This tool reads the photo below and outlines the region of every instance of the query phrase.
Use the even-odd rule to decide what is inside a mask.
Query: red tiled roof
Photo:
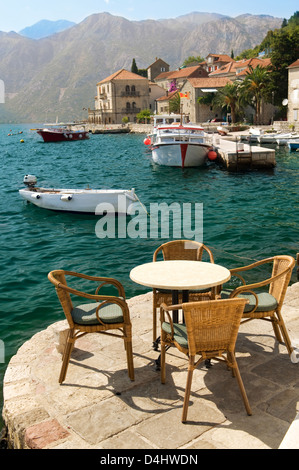
[[[188,80],[193,87],[196,88],[220,88],[224,87],[227,83],[231,83],[230,79],[226,77],[222,77],[216,78],[208,77],[206,78],[189,78]]]
[[[183,68],[179,70],[167,72],[162,73],[158,75],[154,80],[167,78],[168,79],[187,78],[200,68],[202,68],[201,67],[197,65],[195,66]]]
[[[98,85],[115,80],[138,80],[138,79],[142,80],[146,80],[148,79],[137,74],[135,74],[124,69],[120,69],[120,70],[114,73],[108,77],[104,79],[97,84]]]
[[[216,61],[222,62],[224,61],[229,62],[234,61],[231,57],[225,54],[210,54],[206,57],[213,57],[219,59]]]
[[[258,66],[263,67],[267,67],[271,65],[271,59],[267,58],[267,59],[252,58],[250,59],[245,59],[227,64],[223,65],[222,67],[215,71],[209,74],[210,77],[214,77],[221,74],[228,73],[234,73],[239,76],[244,75],[248,72],[251,65],[254,69]],[[238,69],[242,69],[239,73]]]
[[[157,101],[167,101],[174,97],[178,92],[177,90],[173,92],[171,92],[157,99]]]
[[[287,68],[299,67],[299,59],[298,59],[293,63]]]

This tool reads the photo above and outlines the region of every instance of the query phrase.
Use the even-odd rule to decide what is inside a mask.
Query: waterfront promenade
[[[62,321],[54,324],[37,334],[21,347],[8,366],[4,380],[4,405],[3,414],[9,433],[10,442],[17,448],[51,449],[178,449],[182,451],[198,449],[270,449],[299,448],[298,430],[299,394],[299,365],[291,362],[284,345],[279,345],[275,340],[271,324],[256,320],[240,327],[236,350],[238,363],[252,409],[253,415],[247,417],[237,383],[223,364],[216,363],[208,370],[203,366],[194,372],[188,419],[186,424],[181,424],[181,417],[187,370],[187,365],[185,357],[173,348],[167,352],[166,385],[160,384],[160,373],[156,371],[155,362],[159,353],[152,348],[152,293],[142,295],[128,300],[133,328],[133,344],[135,375],[135,383],[129,380],[126,367],[126,357],[121,339],[92,334],[78,340],[71,361],[65,383],[59,386],[58,381],[61,364],[61,348],[65,335],[66,322]],[[283,314],[291,339],[299,342],[299,282],[289,287],[283,309]]]

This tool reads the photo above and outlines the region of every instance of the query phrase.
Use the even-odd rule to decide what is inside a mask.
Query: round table
[[[147,263],[136,267],[130,272],[130,278],[137,283],[149,287],[160,289],[165,289],[179,291],[185,291],[212,288],[220,285],[231,279],[231,272],[226,268],[216,264],[197,261],[175,260],[163,261]]]

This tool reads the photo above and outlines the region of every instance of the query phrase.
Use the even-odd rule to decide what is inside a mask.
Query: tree
[[[271,98],[270,79],[270,73],[268,68],[258,66],[255,68],[249,65],[249,72],[246,73],[246,76],[239,90],[244,101],[253,106],[255,110],[255,120],[257,124],[261,124],[261,107],[263,101],[270,102]]]
[[[169,112],[172,113],[176,113],[174,114],[180,113],[181,107],[181,102],[180,95],[181,94],[177,93],[170,99],[169,104]]]
[[[185,60],[183,64],[183,67],[187,67],[191,64],[195,62],[199,64],[199,63],[205,61],[203,60],[205,59],[200,56],[190,56],[186,59]]]
[[[151,115],[151,111],[148,109],[144,109],[139,113],[137,114],[137,118],[138,122],[141,122],[146,123],[150,121]]]
[[[133,59],[131,68],[131,72],[137,74],[138,74],[138,68],[134,57]]]
[[[295,27],[288,26],[280,30],[274,37],[272,46],[271,59],[272,66],[271,79],[271,88],[275,95],[275,104],[281,105],[283,99],[287,98],[288,94],[288,69],[287,67],[297,60],[299,56],[299,25]]]
[[[232,123],[236,123],[237,113],[240,108],[241,101],[240,100],[240,92],[239,94],[240,86],[240,82],[237,80],[231,83],[227,83],[223,89],[219,90],[212,101],[213,106],[217,106],[223,108],[227,107],[231,112]]]

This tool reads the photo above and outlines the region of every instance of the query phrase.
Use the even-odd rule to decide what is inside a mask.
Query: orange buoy
[[[150,145],[151,143],[151,139],[150,138],[146,138],[144,141],[144,145]]]
[[[208,159],[212,161],[214,161],[217,159],[217,155],[218,156],[216,151],[212,150],[211,149],[208,153]]]

